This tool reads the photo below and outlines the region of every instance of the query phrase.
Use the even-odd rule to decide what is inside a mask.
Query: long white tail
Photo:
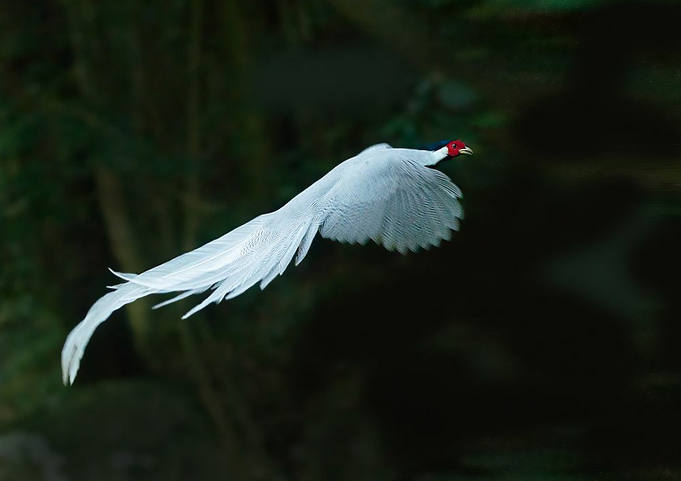
[[[76,376],[85,348],[95,329],[111,315],[114,311],[127,304],[150,293],[151,289],[131,283],[126,283],[102,297],[92,305],[85,317],[68,335],[61,354],[63,384],[72,384]]]
[[[72,384],[75,380],[84,351],[95,329],[117,309],[146,295],[175,292],[181,292],[175,297],[153,307],[157,308],[209,289],[213,290],[208,297],[182,317],[188,317],[210,304],[235,297],[259,282],[262,290],[278,275],[282,274],[297,251],[296,265],[304,258],[319,227],[311,217],[287,218],[285,223],[276,214],[280,211],[260,216],[213,241],[138,275],[115,273],[127,282],[112,287],[113,291],[105,295],[93,304],[84,318],[69,334],[62,350],[62,375],[64,384]]]

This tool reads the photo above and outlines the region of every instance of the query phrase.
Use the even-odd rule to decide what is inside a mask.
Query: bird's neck
[[[430,152],[432,158],[424,165],[429,166],[435,165],[437,164],[448,156],[448,150],[447,145],[441,148],[434,151]]]

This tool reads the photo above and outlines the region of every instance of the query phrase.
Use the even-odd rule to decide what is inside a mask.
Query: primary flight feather
[[[441,141],[428,150],[393,148],[387,144],[378,144],[341,163],[278,210],[259,216],[213,241],[140,274],[114,273],[125,281],[95,302],[82,320],[68,335],[61,354],[63,382],[73,384],[86,346],[95,329],[119,308],[149,294],[180,293],[174,297],[153,307],[160,307],[192,295],[210,291],[207,297],[182,317],[188,317],[210,304],[235,297],[259,282],[263,290],[277,275],[281,275],[296,255],[295,264],[299,264],[306,255],[316,234],[338,241],[363,244],[370,239],[388,249],[404,253],[439,244],[441,240],[450,238],[452,230],[457,230],[463,213],[460,203],[461,192],[444,173],[432,168],[443,159],[473,152],[462,141]]]

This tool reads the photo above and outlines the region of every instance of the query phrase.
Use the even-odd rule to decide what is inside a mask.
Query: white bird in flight
[[[295,265],[299,264],[306,255],[316,234],[336,241],[363,244],[370,239],[388,249],[403,253],[439,244],[442,239],[450,240],[452,230],[457,230],[464,213],[458,200],[461,196],[460,189],[441,171],[431,168],[444,159],[474,153],[461,140],[439,142],[427,150],[396,148],[384,143],[374,145],[338,165],[279,209],[259,216],[217,239],[140,274],[112,272],[126,282],[119,284],[93,304],[82,321],[72,330],[66,339],[61,356],[63,382],[71,385],[74,381],[85,349],[95,329],[117,309],[146,295],[176,292],[180,294],[155,306],[160,307],[190,296],[211,290],[211,294],[182,317],[187,318],[210,304],[235,297],[259,282],[262,290],[278,275],[282,275],[296,253]]]

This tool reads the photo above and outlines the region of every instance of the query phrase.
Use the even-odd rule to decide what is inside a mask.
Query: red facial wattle
[[[458,156],[460,153],[460,149],[464,149],[466,146],[463,141],[457,140],[455,140],[448,143],[447,146],[448,151],[448,155],[452,157]]]

